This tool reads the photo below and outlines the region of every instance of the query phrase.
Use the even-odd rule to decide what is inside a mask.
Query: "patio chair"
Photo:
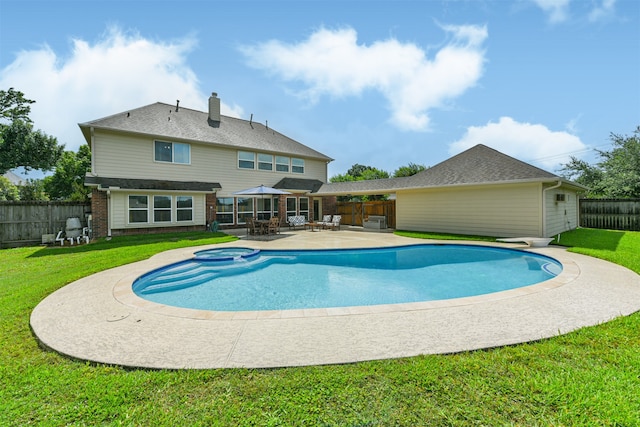
[[[340,229],[341,215],[334,215],[330,223],[325,227],[330,228],[333,230],[336,230],[336,227],[339,231]]]
[[[274,217],[270,218],[269,223],[267,229],[267,233],[268,235],[275,234],[279,234],[280,232],[280,222],[279,217]]]
[[[322,221],[317,222],[322,225],[324,227],[331,223],[332,216],[330,215],[323,215]]]
[[[248,237],[249,235],[253,235],[260,234],[260,224],[256,222],[257,221],[253,218],[247,218],[246,221],[247,233]]]

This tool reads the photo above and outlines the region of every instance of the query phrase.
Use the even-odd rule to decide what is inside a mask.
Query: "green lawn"
[[[236,369],[195,371],[132,370],[74,361],[39,347],[29,328],[30,311],[48,294],[74,280],[100,270],[135,261],[172,248],[228,241],[231,237],[209,232],[121,238],[70,248],[27,248],[0,250],[0,426],[120,425],[167,426],[219,425],[404,426],[432,425],[443,426],[493,425],[560,426],[640,426],[640,313],[558,337],[521,345],[449,355],[426,356],[334,366],[257,370]],[[580,229],[560,235],[560,242],[576,251],[616,262],[640,273],[640,233]],[[416,234],[417,238],[434,235]]]

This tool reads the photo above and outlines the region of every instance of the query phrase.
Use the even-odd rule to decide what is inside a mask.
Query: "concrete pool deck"
[[[530,251],[554,257],[563,264],[563,272],[555,278],[532,286],[481,296],[429,302],[327,309],[243,312],[215,312],[168,307],[141,299],[132,292],[131,284],[139,276],[155,268],[192,257],[195,251],[213,247],[238,246],[260,249],[295,249],[394,246],[437,242],[403,237],[388,233],[358,231],[344,228],[340,231],[285,231],[274,240],[241,240],[224,244],[172,250],[158,254],[147,260],[107,270],[71,283],[48,296],[32,311],[31,329],[43,345],[66,356],[82,360],[131,367],[168,369],[259,368],[333,364],[465,351],[527,342],[559,335],[587,326],[596,325],[640,310],[640,275],[609,262],[569,252],[559,247],[526,248]],[[527,245],[497,243],[488,245],[525,249]],[[453,244],[488,244],[483,242],[446,241]]]

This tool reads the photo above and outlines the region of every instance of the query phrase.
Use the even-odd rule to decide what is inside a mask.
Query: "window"
[[[255,169],[255,154],[256,153],[239,151],[238,154],[238,167],[244,169]]]
[[[190,144],[176,143],[160,141],[155,141],[154,150],[154,159],[158,162],[165,162],[181,164],[190,164]]]
[[[173,143],[173,159],[174,163],[186,164],[190,164],[190,145],[186,144],[178,143]]]
[[[176,196],[176,216],[178,222],[183,221],[193,221],[193,200],[192,196]]]
[[[153,196],[154,222],[171,222],[172,200],[172,196]]]
[[[304,159],[291,158],[292,172],[294,173],[304,173]]]
[[[273,169],[273,156],[271,155],[266,154],[258,153],[258,169],[261,170],[268,171],[272,171]]]
[[[273,200],[273,212],[275,216],[279,216],[279,196],[274,196],[272,200]]]
[[[148,223],[148,196],[144,195],[128,195],[129,209],[129,223]]]
[[[306,197],[300,197],[299,200],[299,215],[300,215],[304,216],[307,221],[309,220],[309,199]]]
[[[253,204],[254,198],[238,198],[237,201],[238,207],[237,220],[237,224],[242,224],[246,223],[246,219],[254,216],[253,208]]]
[[[234,212],[234,199],[231,197],[227,197],[225,198],[217,198],[216,207],[216,221],[221,224],[233,224]]]
[[[290,160],[289,157],[283,156],[277,156],[275,157],[276,161],[276,171],[279,172],[283,172],[288,173],[289,171]]]
[[[257,210],[257,215],[258,219],[263,220],[267,220],[271,218],[272,212],[271,208],[271,204],[272,198],[256,198]]]
[[[297,207],[296,198],[294,197],[287,197],[286,200],[286,216],[296,216],[297,214]]]

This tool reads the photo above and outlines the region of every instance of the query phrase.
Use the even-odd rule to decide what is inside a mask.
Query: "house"
[[[203,230],[215,221],[223,226],[242,226],[247,217],[301,215],[311,219],[321,214],[323,203],[322,196],[310,197],[309,193],[327,181],[327,165],[333,159],[260,123],[220,115],[220,100],[214,92],[209,99],[208,111],[204,112],[164,103],[156,103],[78,125],[92,151],[91,171],[86,175],[85,185],[92,187],[92,229],[95,237],[175,230]],[[286,190],[293,194],[277,197],[237,197],[232,193],[262,184]],[[324,203],[329,209],[335,198],[328,197]]]
[[[92,187],[92,229],[95,237],[123,234],[176,230],[202,230],[215,221],[223,227],[244,226],[246,218],[301,215],[311,220],[336,212],[336,195],[395,194],[397,229],[507,237],[548,237],[578,227],[578,194],[586,188],[482,145],[475,146],[411,177],[332,183],[327,182],[327,165],[332,159],[260,123],[220,115],[220,100],[215,93],[209,99],[209,111],[203,112],[163,103],[156,103],[79,125],[92,152],[92,166],[84,184]],[[236,197],[235,192],[262,184],[288,191],[290,195],[259,197]]]
[[[9,180],[10,183],[16,186],[22,186],[26,184],[26,181],[19,175],[11,171],[7,171],[6,173],[2,175],[4,177]]]
[[[410,177],[365,181],[324,184],[314,195],[396,194],[396,228],[406,230],[509,237],[533,236],[538,237],[548,237],[578,227],[578,194],[587,188],[480,144]]]

